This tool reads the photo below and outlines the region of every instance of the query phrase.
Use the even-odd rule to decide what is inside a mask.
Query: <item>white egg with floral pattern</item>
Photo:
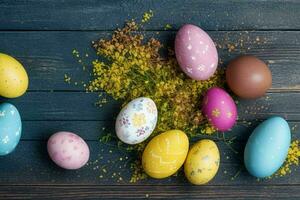
[[[137,144],[142,142],[148,138],[156,127],[157,119],[158,114],[157,109],[155,102],[151,99],[146,97],[140,97],[133,100],[126,105],[121,111],[118,115],[115,126],[116,133],[119,139],[123,142],[129,144]]]

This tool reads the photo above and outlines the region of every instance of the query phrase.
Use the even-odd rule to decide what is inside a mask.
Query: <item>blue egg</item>
[[[13,105],[9,103],[3,103],[1,104],[0,105],[0,155],[6,155],[12,152],[15,148],[19,142],[21,136],[22,124],[20,115],[16,107]]]
[[[287,156],[289,147],[291,142],[291,134],[289,126],[287,122],[283,118],[279,117],[272,117],[267,120],[263,122],[257,127],[255,129],[249,138],[246,145],[244,153],[244,162],[246,167],[250,174],[258,178],[262,178],[270,176],[276,172],[281,166],[284,162]]]

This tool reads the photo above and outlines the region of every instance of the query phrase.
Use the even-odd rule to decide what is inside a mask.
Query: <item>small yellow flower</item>
[[[220,112],[218,108],[216,108],[212,111],[212,115],[215,117],[219,117],[220,116]]]
[[[230,118],[232,117],[232,112],[228,111],[230,112],[227,112],[227,117]]]
[[[133,116],[132,121],[133,121],[133,125],[136,127],[143,126],[146,122],[146,118],[144,113],[139,114],[135,113]]]
[[[209,126],[205,128],[205,132],[203,133],[210,135],[215,132],[214,128],[213,127],[209,127]]]

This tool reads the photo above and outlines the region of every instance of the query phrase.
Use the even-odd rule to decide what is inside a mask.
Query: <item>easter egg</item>
[[[228,93],[222,89],[217,87],[216,87],[209,89],[203,99],[202,111],[209,121],[213,126],[215,128],[220,131],[226,131],[232,128],[236,121],[237,117],[237,108],[234,101]]]
[[[219,151],[217,146],[214,141],[206,139],[204,139],[197,142],[197,143],[193,145],[189,152],[184,165],[184,169],[185,175],[190,182],[194,184],[199,185],[205,184],[212,180],[217,173],[218,169],[219,169],[220,157]]]
[[[218,63],[218,55],[217,50],[214,43],[208,34],[200,28],[194,25],[188,24],[182,26],[177,33],[175,40],[175,52],[177,60],[182,70],[191,78],[197,80],[205,80],[212,76],[216,70]]]
[[[230,88],[234,93],[240,97],[244,98],[249,99],[257,98],[263,96],[266,92],[272,85],[272,75],[270,70],[266,64],[261,60],[253,56],[246,55],[248,56],[241,56],[234,59],[230,62],[226,70],[226,80]]]
[[[85,141],[82,138],[75,134],[70,132],[57,132],[50,137],[47,144],[47,147],[50,158],[59,166],[66,169],[78,169],[82,167],[88,162],[90,153],[89,148]]]
[[[4,103],[0,104],[0,155],[6,155],[12,152],[16,147],[19,142],[21,136],[22,126],[21,118],[19,113],[16,107],[13,105],[9,103]]]
[[[145,172],[151,177],[159,179],[168,177],[177,172],[178,170],[183,164],[187,155],[189,147],[189,141],[187,135],[183,132],[179,130],[170,130],[159,135],[153,138],[147,145],[143,153],[142,158],[142,165]]]
[[[26,72],[24,68],[20,62],[19,62],[14,58],[8,55],[1,53],[0,54],[0,96],[11,98],[19,97],[25,93],[28,87],[28,77]]]
[[[117,116],[115,127],[116,133],[119,139],[125,143],[130,144],[136,144],[142,142],[148,138],[156,127],[157,119],[158,111],[157,113],[157,108],[153,100],[149,98],[144,97],[140,97],[133,100],[126,105]]]
[[[255,129],[250,136],[247,142],[244,152],[244,161],[246,168],[250,174],[258,178],[262,178],[270,176],[276,172],[281,166],[284,162],[287,156],[289,147],[291,142],[291,134],[289,126],[287,122],[283,118],[279,117],[272,117],[267,120],[263,122],[258,126]]]

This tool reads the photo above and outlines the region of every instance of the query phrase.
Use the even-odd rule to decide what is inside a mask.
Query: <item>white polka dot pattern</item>
[[[185,73],[191,78],[197,80],[205,80],[212,76],[217,68],[218,60],[218,55],[217,50],[212,40],[207,33],[195,25],[187,24],[180,28],[176,36],[175,43],[175,49],[176,57],[180,66]]]

